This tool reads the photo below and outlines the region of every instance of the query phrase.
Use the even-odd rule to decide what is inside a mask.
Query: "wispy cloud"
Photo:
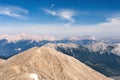
[[[91,35],[101,37],[107,37],[120,38],[120,17],[117,16],[115,17],[108,18],[106,22],[98,23],[100,24],[86,25],[81,25],[79,24],[71,25],[71,27],[63,27],[64,24],[58,23],[51,24],[53,23],[45,24],[28,23],[20,24],[22,23],[14,24],[10,24],[9,22],[9,25],[7,24],[2,25],[0,22],[1,26],[0,24],[0,32],[3,34],[8,33],[8,34],[12,33],[10,34],[14,33],[13,34],[24,32],[32,34],[48,35],[53,36],[76,36]],[[53,11],[51,13],[51,11],[49,12],[48,10],[49,14],[53,15],[57,15],[57,13]]]
[[[53,16],[58,16],[60,18],[67,20],[68,22],[68,23],[64,25],[69,26],[72,24],[76,22],[74,18],[72,17],[75,16],[75,12],[71,10],[67,9],[60,10],[56,11],[48,10],[49,9],[44,9],[45,12]]]
[[[12,17],[21,19],[25,18],[25,14],[29,13],[28,12],[27,10],[19,7],[13,6],[0,6],[0,15],[4,15]]]
[[[55,23],[57,24],[18,24],[16,25],[20,27],[12,27],[14,26],[13,23],[10,27],[10,25],[8,25],[5,27],[0,27],[0,32],[3,33],[17,33],[26,32],[32,34],[30,33],[35,34],[46,35],[55,36],[53,35],[62,36],[76,36],[91,35],[101,37],[114,37],[118,38],[120,37],[119,33],[120,35],[120,18],[112,18],[110,19],[106,22],[97,24],[89,25],[72,25],[72,27],[63,27],[63,24]],[[5,26],[4,24],[3,26]]]
[[[45,12],[51,15],[56,16],[57,16],[57,12],[55,11],[50,10],[46,9],[44,9]]]

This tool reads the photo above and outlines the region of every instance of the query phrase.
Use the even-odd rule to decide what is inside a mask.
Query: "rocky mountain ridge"
[[[108,78],[94,70],[88,67],[84,64],[80,62],[72,57],[66,55],[62,53],[57,51],[54,49],[46,47],[42,47],[40,48],[36,47],[34,48],[33,48],[24,52],[14,56],[4,62],[5,63],[0,64],[0,80],[110,80],[112,79]]]

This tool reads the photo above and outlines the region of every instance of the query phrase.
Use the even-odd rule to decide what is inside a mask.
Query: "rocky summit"
[[[96,71],[90,68],[81,62],[77,60],[72,57],[66,55],[54,49],[46,47],[40,47],[42,48],[36,47],[33,48],[22,53],[16,55],[6,60],[0,64],[0,80],[110,80],[110,79]]]

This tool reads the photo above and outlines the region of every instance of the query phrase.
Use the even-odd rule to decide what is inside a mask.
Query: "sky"
[[[25,32],[25,33],[32,34],[42,35],[53,36],[79,36],[90,35],[102,37],[120,37],[120,0],[0,0],[0,34],[17,34]]]

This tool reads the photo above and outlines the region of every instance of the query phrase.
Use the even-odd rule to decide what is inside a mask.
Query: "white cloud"
[[[74,15],[74,11],[68,10],[63,10],[59,11],[59,16],[70,21],[74,23],[76,21],[72,18]]]
[[[18,24],[8,24],[0,25],[0,30],[1,34],[6,34],[6,33],[10,34],[14,34],[23,32],[31,34],[47,35],[50,36],[63,36],[61,37],[66,36],[78,36],[91,35],[101,37],[111,37],[120,38],[120,18],[111,18],[110,20],[109,18],[107,22],[99,23],[100,24],[87,25],[71,25],[71,27],[64,27],[64,24],[57,23],[55,24],[31,24],[33,23],[29,24],[31,23],[26,24],[28,23],[20,24],[22,23]]]
[[[22,19],[26,17],[24,15],[28,13],[28,11],[22,8],[14,6],[0,6],[0,15],[4,15],[12,17]]]
[[[51,4],[51,8],[55,7],[55,4]]]
[[[119,33],[120,35],[120,18],[109,18],[107,22],[100,23],[95,25],[86,25],[82,26],[82,28],[80,29],[83,29],[79,31],[82,31],[84,33],[86,33],[98,36],[107,37],[120,37]]]
[[[60,18],[67,20],[68,22],[68,23],[64,25],[69,26],[72,24],[75,23],[75,19],[72,17],[75,16],[75,12],[71,10],[66,9],[55,11],[50,10],[46,9],[44,9],[45,12],[53,16],[58,16]]]
[[[44,11],[51,15],[56,16],[57,16],[57,13],[54,11],[46,9],[44,9]]]

